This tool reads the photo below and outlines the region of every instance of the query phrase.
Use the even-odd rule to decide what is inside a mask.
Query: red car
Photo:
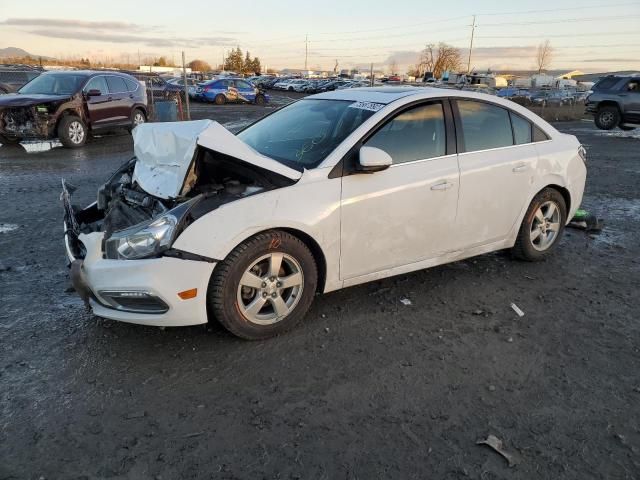
[[[0,95],[0,143],[5,144],[17,143],[24,139],[44,139],[59,138],[64,146],[73,148],[83,146],[89,134],[98,130],[116,127],[132,128],[147,121],[146,93],[143,86],[132,76],[118,72],[98,71],[65,71],[63,72],[46,72],[35,78],[21,88],[16,94]]]

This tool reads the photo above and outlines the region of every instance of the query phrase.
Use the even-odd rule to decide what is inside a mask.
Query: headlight
[[[112,259],[136,259],[153,256],[169,248],[172,242],[178,221],[174,215],[168,213],[153,220],[146,224],[139,225],[114,233],[106,242],[105,247],[106,257]]]

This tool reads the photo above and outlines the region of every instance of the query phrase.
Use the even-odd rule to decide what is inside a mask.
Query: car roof
[[[434,87],[390,86],[386,87],[362,87],[331,91],[309,96],[304,99],[344,100],[349,101],[388,104],[400,99],[417,100],[446,97],[485,101],[519,112],[524,112],[528,110],[511,101],[494,95],[466,90],[446,89]]]

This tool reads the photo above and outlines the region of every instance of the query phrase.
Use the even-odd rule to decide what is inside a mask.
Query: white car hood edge
[[[195,121],[152,123],[141,124],[133,130],[134,150],[137,160],[132,178],[147,193],[164,199],[175,198],[179,195],[190,168],[198,145],[273,172],[292,180],[299,180],[302,173],[261,154],[256,151],[218,123],[210,120],[199,120]]]

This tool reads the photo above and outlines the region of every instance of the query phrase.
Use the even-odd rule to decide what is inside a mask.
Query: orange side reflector
[[[178,293],[178,296],[183,300],[191,299],[196,297],[197,295],[197,288],[193,288],[193,289],[186,290]]]

